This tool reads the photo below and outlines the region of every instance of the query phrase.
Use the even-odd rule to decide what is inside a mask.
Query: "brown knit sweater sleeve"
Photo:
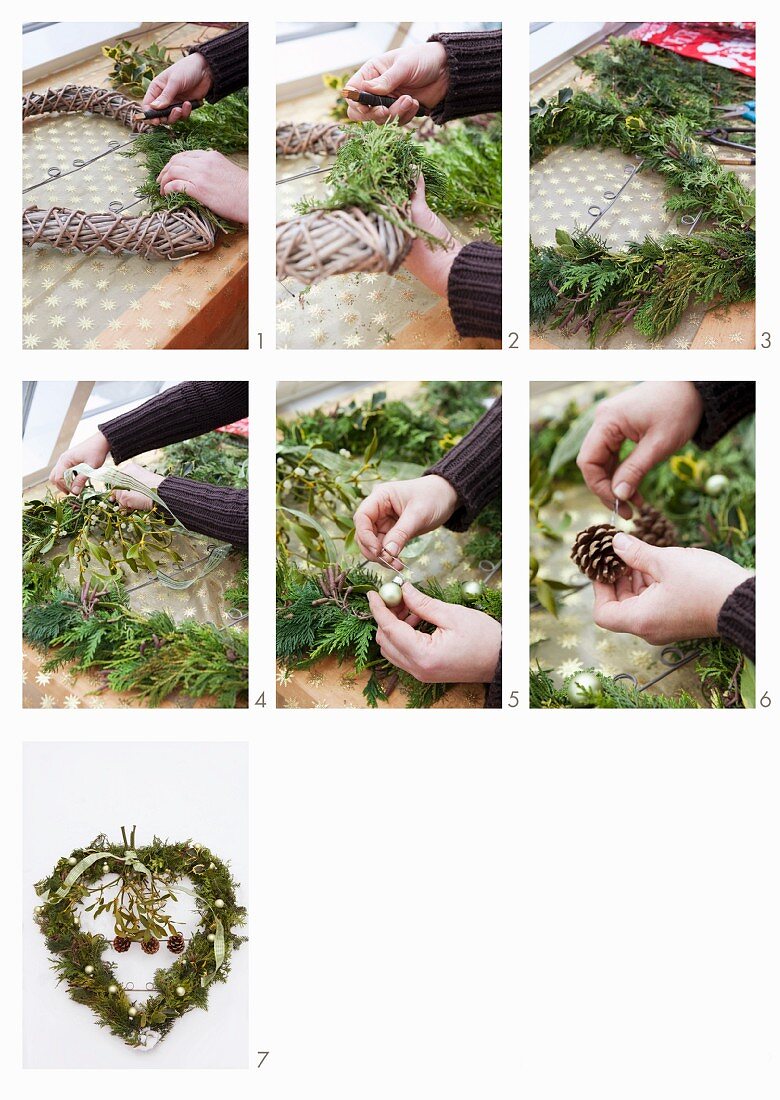
[[[476,241],[462,248],[452,265],[448,281],[448,303],[454,324],[460,336],[487,337],[501,339],[502,311],[502,248],[489,242]]]
[[[490,709],[502,708],[502,654],[500,651],[498,662],[492,682],[487,687],[484,707]]]
[[[437,124],[486,112],[502,111],[502,30],[483,32],[443,33],[432,35],[428,41],[438,42],[445,48],[449,78],[449,85],[444,99],[432,109],[431,117]]]
[[[185,440],[230,423],[248,415],[248,381],[214,381],[182,383],[150,399],[139,407],[100,425],[99,430],[107,437],[114,462],[118,464],[148,450]]]
[[[723,382],[705,381],[693,383],[703,401],[703,416],[693,440],[697,445],[705,449],[711,447],[729,431],[733,426],[746,416],[755,411],[755,381],[744,382],[728,381]]]
[[[213,84],[206,98],[210,102],[214,102],[248,85],[248,24],[243,24],[211,40],[190,48],[190,53],[199,52],[208,63],[213,75]]]
[[[159,484],[158,491],[161,498],[181,523],[190,530],[241,547],[248,547],[248,490],[223,487],[169,475]]]
[[[755,661],[755,612],[756,578],[751,577],[737,587],[725,601],[720,611],[717,624],[718,633],[721,637],[737,646],[751,661]]]
[[[501,493],[502,475],[501,448],[502,416],[502,405],[500,397],[468,434],[438,462],[424,473],[436,474],[442,477],[452,485],[458,495],[458,505],[446,525],[450,530],[465,531],[487,504]]]

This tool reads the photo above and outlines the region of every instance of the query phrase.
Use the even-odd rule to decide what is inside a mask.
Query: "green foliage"
[[[44,500],[29,500],[23,504],[23,560],[26,566],[35,564],[37,568],[24,577],[30,603],[30,586],[38,588],[41,578],[48,578],[48,592],[54,587],[53,569],[74,560],[78,566],[80,583],[112,582],[122,578],[122,566],[135,573],[144,568],[154,575],[165,560],[176,563],[183,560],[172,544],[173,536],[162,509],[155,505],[148,511],[123,512],[111,499],[111,490],[99,491],[88,487],[77,497],[59,498],[48,490]],[[40,559],[66,539],[68,544],[45,568]]]
[[[682,690],[673,695],[646,692],[604,676],[600,676],[602,692],[600,697],[592,699],[589,705],[596,709],[698,709],[699,705],[690,694]],[[549,675],[550,670],[543,669],[537,664],[536,669],[529,669],[530,685],[530,705],[532,709],[574,709],[567,696],[567,688],[573,677],[568,677],[561,688],[557,688]],[[594,669],[584,671],[599,673]]]
[[[379,214],[414,237],[423,237],[433,244],[440,243],[434,236],[419,229],[412,220],[409,209],[410,198],[421,173],[424,178],[430,204],[443,194],[446,181],[444,174],[432,157],[410,132],[402,130],[395,122],[380,126],[372,121],[344,126],[349,139],[338,150],[333,166],[326,179],[328,193],[326,197],[302,200],[297,207],[299,213],[304,214],[316,209],[330,210],[357,207],[366,212]]]
[[[248,93],[244,90],[232,94],[213,104],[205,103],[187,118],[171,126],[158,126],[148,132],[139,134],[131,147],[120,155],[142,157],[148,174],[138,190],[146,197],[151,210],[193,208],[225,233],[236,228],[233,224],[219,217],[185,192],[176,192],[161,196],[157,177],[173,155],[184,151],[213,149],[224,154],[243,152],[248,149],[249,122]]]
[[[328,113],[331,118],[337,121],[346,120],[348,117],[348,110],[349,102],[341,93],[344,87],[352,74],[349,71],[340,75],[331,73],[323,74],[322,80],[325,87],[338,93],[337,94],[334,104],[330,107]]]
[[[246,909],[237,903],[236,884],[226,863],[206,847],[187,840],[173,844],[155,837],[149,846],[135,847],[135,828],[129,839],[123,828],[123,844],[111,843],[104,835],[60,858],[51,874],[34,887],[41,899],[35,918],[51,955],[53,968],[73,1000],[92,1009],[99,1023],[132,1047],[143,1046],[145,1029],[150,1028],[164,1038],[181,1015],[195,1007],[207,1008],[210,984],[228,980],[232,952],[246,940],[237,930],[246,923]],[[183,952],[169,968],[156,971],[150,998],[135,1004],[118,977],[115,963],[103,959],[110,946],[105,938],[82,928],[78,906],[97,894],[96,901],[86,907],[95,917],[106,899],[104,861],[109,865],[121,902],[114,916],[121,933],[135,939],[170,934],[170,918],[162,919],[161,905],[176,895],[176,883],[186,876],[192,884],[199,921]],[[69,858],[79,861],[93,852],[102,856],[85,869],[64,897],[57,896],[72,868]],[[224,928],[225,960],[215,973],[215,948],[207,937],[215,932],[217,918]],[[151,872],[151,883],[125,854],[132,847],[138,860]]]
[[[280,442],[277,448],[277,501],[289,507],[278,513],[277,536],[288,550],[293,536],[302,543],[309,559],[320,564],[331,564],[337,556],[327,546],[321,522],[331,524],[331,538],[348,550],[354,543],[352,515],[375,479],[399,476],[394,469],[397,463],[413,464],[417,469],[404,469],[403,476],[416,476],[424,467],[435,463],[470,430],[485,411],[485,400],[497,394],[497,382],[423,382],[419,394],[410,401],[388,401],[384,391],[377,391],[365,403],[350,402],[330,408],[320,408],[300,414],[291,420],[277,419]],[[497,502],[485,509],[475,522],[473,536],[464,553],[474,562],[500,560],[501,504]]]
[[[311,572],[304,572],[281,553],[277,560],[276,594],[277,604],[276,652],[283,669],[299,669],[308,667],[325,656],[335,655],[341,663],[351,663],[354,675],[367,670],[370,674],[363,693],[371,707],[385,700],[399,681],[409,707],[430,706],[443,694],[448,685],[422,684],[407,673],[395,667],[382,656],[376,641],[376,624],[371,614],[367,594],[381,584],[379,576],[364,568]],[[458,583],[443,588],[433,580],[417,587],[433,598],[478,609],[501,620],[501,590],[486,588],[478,598],[467,597]],[[420,629],[433,629],[427,624],[422,624]]]
[[[659,240],[647,236],[643,242],[631,242],[625,252],[611,252],[599,237],[557,231],[558,247],[530,248],[530,298],[532,323],[558,328],[570,335],[585,330],[591,347],[608,338],[629,323],[650,340],[659,340],[673,329],[689,304],[718,302],[729,303],[753,299],[755,291],[755,233],[748,228],[723,228],[695,238],[670,234]]]
[[[218,707],[233,707],[245,701],[248,681],[248,637],[244,631],[188,621],[178,626],[166,612],[156,612],[147,617],[130,610],[121,587],[104,593],[79,594],[70,591],[58,594],[51,602],[29,606],[23,617],[23,635],[30,644],[49,655],[43,670],[52,671],[67,664],[80,671],[97,672],[104,686],[116,691],[131,691],[148,706],[156,706],[174,693],[194,698],[214,696]]]
[[[129,40],[120,40],[113,46],[104,46],[102,52],[114,64],[107,77],[113,86],[132,98],[142,99],[153,79],[173,63],[173,51],[154,43],[144,49],[136,49]]]
[[[233,488],[248,488],[248,442],[245,438],[218,431],[213,431],[185,441],[170,445],[161,450],[159,459],[154,464],[155,471],[164,476],[177,476]]]
[[[423,143],[423,147],[442,174],[441,185],[431,194],[426,193],[431,208],[437,213],[453,219],[465,217],[475,219],[476,227],[487,229],[493,241],[500,244],[502,239],[502,122],[498,117],[485,126],[467,122],[457,126],[445,128],[442,134]]]
[[[742,76],[625,39],[611,40],[610,48],[577,60],[579,65],[596,76],[599,93],[563,91],[552,101],[542,101],[531,109],[530,134],[531,162],[537,161],[552,148],[566,142],[582,147],[613,147],[644,161],[642,166],[664,175],[669,188],[665,206],[670,213],[697,216],[708,229],[695,237],[668,236],[629,244],[624,252],[610,252],[599,237],[557,231],[557,247],[530,248],[530,315],[533,324],[548,324],[572,336],[583,329],[593,347],[630,323],[648,340],[658,340],[673,329],[689,304],[751,300],[755,293],[755,198],[734,173],[721,166],[697,136],[697,131],[715,119],[714,105],[746,97],[753,85]]]
[[[226,607],[233,608],[246,612],[249,608],[249,561],[247,552],[241,552],[241,564],[233,580],[232,584],[225,589],[224,600]]]
[[[580,68],[593,75],[602,94],[610,93],[634,108],[651,110],[656,117],[682,114],[700,129],[717,121],[720,115],[713,109],[719,105],[753,99],[755,95],[755,81],[745,75],[702,61],[686,58],[672,51],[641,43],[633,38],[610,38],[606,48],[591,52],[574,60]]]

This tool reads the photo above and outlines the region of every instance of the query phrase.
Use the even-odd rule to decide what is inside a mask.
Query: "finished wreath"
[[[237,903],[235,883],[226,864],[205,847],[188,840],[173,844],[154,838],[149,845],[136,849],[134,826],[129,837],[122,827],[122,844],[113,844],[102,834],[88,845],[61,856],[50,875],[35,885],[40,900],[34,911],[60,981],[65,982],[72,999],[91,1008],[99,1023],[132,1047],[149,1051],[164,1038],[179,1018],[193,1008],[207,1008],[208,990],[213,981],[227,981],[232,951],[247,940],[233,930],[245,923],[246,909]],[[109,950],[124,954],[135,944],[148,955],[158,953],[162,939],[175,960],[170,967],[157,969],[146,1002],[136,1002],[129,994],[136,991],[121,984],[115,962],[103,959]],[[166,911],[167,904],[182,893],[193,897],[200,918],[197,930],[186,940]],[[82,928],[82,912],[94,919],[107,912],[114,916],[114,940]],[[185,878],[193,885],[182,885]]]

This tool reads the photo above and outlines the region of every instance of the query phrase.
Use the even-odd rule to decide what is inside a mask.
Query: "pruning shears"
[[[714,111],[723,112],[723,120],[740,118],[755,123],[756,121],[756,104],[755,100],[749,100],[742,103],[724,105],[715,107]]]

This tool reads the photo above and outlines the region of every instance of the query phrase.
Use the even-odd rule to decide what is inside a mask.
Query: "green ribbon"
[[[176,892],[182,892],[204,903],[209,909],[215,921],[215,930],[214,953],[215,964],[214,971],[210,976],[204,974],[201,979],[201,985],[203,989],[213,981],[224,962],[226,953],[224,925],[209,902],[195,891],[181,885],[168,885],[168,890],[175,898]]]
[[[113,859],[125,864],[129,864],[134,869],[145,876],[150,885],[153,877],[151,872],[138,858],[136,851],[132,849],[127,849],[124,856],[119,856],[109,852],[101,851],[93,852],[86,856],[71,869],[60,888],[52,896],[47,888],[40,896],[44,904],[48,901],[50,896],[57,900],[63,899],[85,871],[100,859]]]

